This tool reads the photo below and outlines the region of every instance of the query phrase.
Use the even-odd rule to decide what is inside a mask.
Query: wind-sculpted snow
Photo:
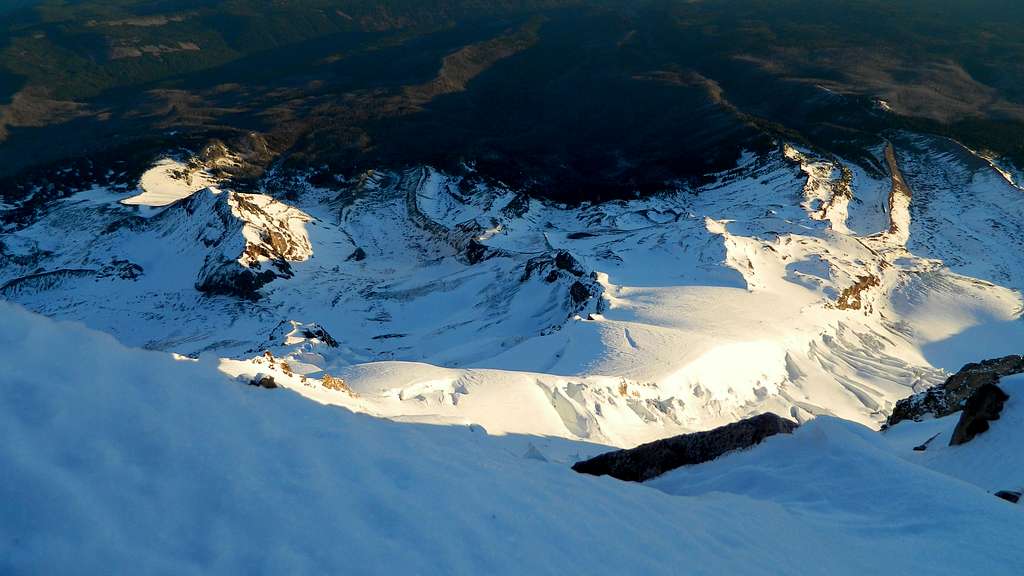
[[[492,437],[477,427],[394,423],[315,404],[285,390],[267,390],[228,381],[212,362],[124,348],[108,336],[35,316],[0,302],[0,365],[4,366],[0,410],[0,573],[96,573],[250,574],[254,573],[453,574],[832,574],[899,573],[1016,575],[1024,561],[1020,510],[974,486],[908,462],[881,435],[856,424],[825,417],[805,425],[792,435],[774,436],[752,450],[670,472],[648,486],[580,475],[569,469],[569,462],[601,453],[601,447],[536,436]],[[998,467],[999,445],[990,450],[986,440],[1014,441],[1020,435],[1018,414],[967,445],[925,463],[937,469],[983,464],[996,480],[1011,469]]]
[[[246,379],[262,373],[317,400],[396,419],[480,424],[493,433],[536,433],[627,446],[687,431],[706,429],[769,410],[803,421],[815,415],[835,415],[874,426],[884,420],[895,401],[943,380],[944,370],[999,353],[986,346],[996,337],[1009,348],[1022,323],[1024,195],[988,164],[965,152],[950,154],[942,141],[901,136],[876,154],[880,174],[788,146],[771,156],[749,157],[710,184],[640,199],[569,208],[530,200],[501,187],[424,168],[366,174],[335,191],[303,185],[295,194],[277,196],[271,180],[264,196],[203,191],[153,214],[117,203],[123,197],[103,190],[80,194],[54,207],[34,225],[3,234],[3,296],[50,316],[80,320],[129,344],[190,355],[209,353],[224,358],[223,370]],[[314,323],[336,344],[280,328]],[[341,378],[345,387],[323,385]]]

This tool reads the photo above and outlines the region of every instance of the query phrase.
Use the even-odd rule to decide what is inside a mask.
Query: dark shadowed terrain
[[[248,159],[235,176],[240,185],[257,180],[271,166],[334,174],[426,163],[454,171],[469,163],[484,175],[536,194],[566,201],[607,199],[657,191],[677,181],[697,181],[733,164],[741,152],[762,150],[780,137],[870,165],[865,149],[890,130],[905,129],[942,134],[1024,165],[1024,6],[1013,1],[836,0],[672,0],[14,0],[0,12],[0,173],[8,200],[41,186],[57,196],[92,181],[131,180],[156,154],[182,148],[197,152],[214,139],[224,141]]]

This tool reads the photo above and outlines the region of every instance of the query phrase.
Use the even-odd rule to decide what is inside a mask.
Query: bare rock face
[[[569,252],[565,250],[558,250],[553,254],[546,254],[532,258],[527,263],[521,281],[525,281],[534,276],[543,276],[546,282],[553,283],[562,277],[569,278],[581,278],[586,272],[582,264]]]
[[[798,427],[797,423],[770,413],[766,413],[708,431],[686,434],[645,444],[632,449],[609,452],[585,461],[578,462],[571,467],[577,472],[594,475],[608,475],[621,480],[642,482],[679,467],[707,462],[731,451],[748,448],[760,443],[764,438],[781,433],[789,434]]]
[[[264,195],[223,192],[201,191],[159,216],[168,235],[192,237],[208,251],[195,283],[196,290],[211,295],[225,295],[250,300],[258,300],[261,296],[259,290],[274,279],[293,277],[291,262],[303,262],[312,256],[312,248],[303,225],[312,219],[299,210]]]
[[[302,326],[301,333],[304,338],[311,341],[315,340],[331,348],[336,348],[340,345],[323,327],[318,324],[313,323]]]
[[[976,390],[966,402],[959,421],[952,435],[950,442],[951,446],[963,444],[972,440],[975,436],[988,430],[990,421],[999,419],[1002,410],[1005,402],[1010,397],[995,384],[984,384]]]
[[[986,385],[996,385],[1002,377],[1024,372],[1024,356],[1013,355],[965,365],[961,370],[946,380],[943,384],[913,395],[897,402],[892,414],[887,421],[887,427],[904,420],[919,420],[926,414],[942,417],[964,409],[966,402],[975,392]]]
[[[542,278],[544,282],[551,284],[563,282],[567,288],[566,308],[570,315],[577,313],[594,297],[602,294],[602,288],[596,280],[596,273],[587,274],[585,267],[573,254],[566,250],[556,250],[556,251],[531,258],[527,263],[520,281],[526,282],[535,277]]]

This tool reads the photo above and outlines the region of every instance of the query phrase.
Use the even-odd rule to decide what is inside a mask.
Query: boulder
[[[765,413],[708,431],[686,434],[656,441],[630,449],[611,452],[574,464],[572,468],[576,472],[594,475],[608,475],[621,480],[643,482],[679,467],[706,462],[732,451],[748,448],[760,443],[763,439],[776,434],[790,433],[798,427],[797,423],[771,413]]]
[[[989,429],[989,421],[998,420],[1005,402],[1009,397],[1004,391],[994,384],[984,384],[976,390],[966,402],[957,425],[950,440],[950,446],[960,445],[970,441],[978,434],[985,432]]]

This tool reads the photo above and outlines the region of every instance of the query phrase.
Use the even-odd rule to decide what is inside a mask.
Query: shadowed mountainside
[[[194,152],[216,138],[251,154],[235,176],[242,182],[260,177],[270,165],[348,175],[370,168],[430,164],[452,171],[469,162],[482,174],[535,194],[566,201],[610,199],[657,191],[677,181],[696,181],[733,165],[742,150],[761,150],[778,136],[873,166],[867,150],[889,129],[909,129],[951,136],[970,146],[1020,163],[1024,155],[1024,46],[1015,40],[1024,12],[1018,4],[1002,0],[938,6],[916,0],[846,0],[825,5],[805,0],[723,2],[584,0],[423,1],[317,0],[278,3],[267,0],[83,0],[72,3],[41,0],[0,15],[0,150],[5,199],[13,200],[42,185],[61,190],[104,179],[131,181],[156,154],[181,147]],[[52,173],[57,166],[72,166],[64,183]]]

